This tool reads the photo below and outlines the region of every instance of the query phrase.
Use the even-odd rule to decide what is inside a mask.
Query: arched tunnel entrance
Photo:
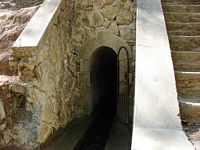
[[[111,116],[115,115],[117,107],[117,59],[117,55],[111,48],[107,47],[100,47],[93,53],[90,64],[91,66],[91,70],[90,74],[91,80],[92,99],[91,105],[92,115],[98,114],[99,113],[102,115]]]
[[[129,56],[127,55],[119,55],[121,50],[125,48],[125,52],[127,51],[125,47],[121,47],[115,51],[111,48],[106,46],[102,46],[93,51],[90,56],[89,61],[90,66],[89,70],[90,70],[89,74],[90,78],[89,82],[90,86],[90,114],[92,119],[91,123],[89,127],[81,139],[76,146],[74,150],[92,150],[96,149],[100,150],[104,150],[108,143],[114,139],[111,138],[115,137],[120,138],[120,136],[125,137],[122,145],[127,145],[129,148],[130,139],[128,126],[129,108],[129,97],[128,90],[129,82],[128,77],[129,71],[129,60],[128,62]]]
[[[83,138],[75,149],[76,150],[93,150],[97,149],[100,150],[104,150],[111,130],[117,109],[117,54],[111,48],[107,47],[100,47],[92,54],[90,64],[90,78],[92,94],[91,103],[91,115],[93,119],[91,123],[91,124],[83,137]]]

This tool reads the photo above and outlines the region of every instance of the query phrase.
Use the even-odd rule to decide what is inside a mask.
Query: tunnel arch
[[[83,104],[85,108],[84,109],[88,115],[91,115],[92,111],[93,107],[92,109],[93,104],[92,97],[91,77],[90,75],[91,69],[90,64],[92,56],[95,52],[97,50],[102,47],[107,47],[111,49],[117,54],[118,51],[121,46],[122,46],[126,47],[131,57],[128,59],[132,59],[132,54],[130,49],[128,45],[124,40],[119,37],[114,35],[110,32],[106,31],[102,31],[97,33],[96,34],[96,35],[87,39],[84,43],[80,49],[80,56],[79,54],[80,60],[80,72],[79,76],[80,84],[80,93],[81,101],[85,104]],[[119,60],[127,60],[127,56],[122,53],[123,54],[119,56]]]

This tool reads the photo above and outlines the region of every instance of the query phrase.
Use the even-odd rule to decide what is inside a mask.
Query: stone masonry
[[[49,139],[50,135],[54,135],[57,131],[65,127],[67,123],[76,118],[81,116],[88,115],[89,110],[89,98],[81,100],[81,93],[84,88],[81,83],[84,83],[84,79],[82,76],[81,67],[84,67],[80,59],[80,51],[84,52],[85,42],[105,32],[113,39],[108,39],[102,35],[101,39],[105,41],[112,40],[111,46],[115,43],[124,43],[130,50],[131,54],[131,66],[130,73],[132,94],[133,90],[134,59],[135,31],[135,2],[131,0],[75,0],[64,0],[54,1],[45,1],[34,17],[17,41],[18,45],[14,44],[12,51],[12,59],[10,59],[10,65],[18,68],[19,75],[10,80],[6,79],[2,80],[0,88],[6,91],[1,93],[0,100],[0,143],[1,147],[8,146],[15,146],[24,149],[32,149],[37,147],[44,143]],[[37,20],[36,16],[45,8],[48,7],[49,3],[55,4],[55,12],[50,20],[47,27],[41,31],[42,35],[37,44],[29,40],[28,46],[23,46],[23,37],[31,26],[31,23]],[[90,92],[84,93],[89,96]],[[113,49],[119,47],[111,47]],[[44,16],[49,14],[43,14]]]

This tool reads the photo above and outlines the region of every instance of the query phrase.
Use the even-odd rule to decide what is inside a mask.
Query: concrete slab
[[[170,129],[164,129],[146,128],[138,128],[134,130],[135,134],[135,135],[133,139],[135,141],[134,148],[133,146],[132,150],[190,150],[194,149],[191,143],[190,143],[185,135],[185,133],[181,131]]]
[[[107,142],[105,150],[130,150],[131,144],[131,133],[128,126],[124,124],[121,122],[116,118],[113,124],[110,135]]]
[[[186,136],[182,130],[181,121],[179,115],[179,108],[176,89],[175,79],[171,54],[167,32],[164,17],[160,0],[154,0],[150,1],[144,0],[137,0],[137,12],[136,35],[136,68],[135,91],[134,121],[133,135],[131,150],[134,150],[194,150],[192,144],[188,141]]]

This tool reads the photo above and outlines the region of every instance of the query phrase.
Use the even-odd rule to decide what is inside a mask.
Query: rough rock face
[[[0,147],[2,148],[6,146],[6,147],[15,146],[21,146],[21,143],[25,143],[30,142],[29,146],[23,146],[23,148],[27,148],[32,146],[33,141],[31,140],[34,140],[36,136],[34,132],[31,131],[38,125],[36,124],[29,123],[33,118],[32,114],[30,110],[26,109],[26,101],[24,84],[23,83],[19,81],[17,77],[13,77],[3,76],[1,74],[0,79],[0,137],[1,135],[0,142]],[[27,125],[33,129],[31,130],[26,130],[24,127],[28,126]]]
[[[25,132],[24,127],[27,126],[34,128],[34,125],[29,124],[30,119],[32,118],[31,113],[26,107],[25,100],[26,101],[24,84],[19,80],[17,76],[12,76],[18,74],[17,67],[9,66],[9,60],[11,56],[11,47],[14,42],[28,23],[30,19],[37,10],[39,6],[32,7],[20,9],[22,5],[19,5],[20,0],[16,3],[10,0],[11,1],[1,1],[0,4],[0,138],[0,149],[6,146],[8,146],[7,148],[15,149],[14,147],[21,145],[21,143],[27,143],[31,140],[34,140],[37,135],[30,130]],[[23,145],[23,148],[33,147],[31,143],[35,141],[31,141],[28,147]]]
[[[13,11],[10,14],[1,16],[0,21],[0,67],[0,74],[9,75],[16,75],[17,73],[17,68],[16,68],[9,66],[9,58],[11,53],[11,49],[10,48],[14,42],[20,34],[30,19],[36,11],[38,9],[38,5],[34,7],[26,8],[15,11]]]

